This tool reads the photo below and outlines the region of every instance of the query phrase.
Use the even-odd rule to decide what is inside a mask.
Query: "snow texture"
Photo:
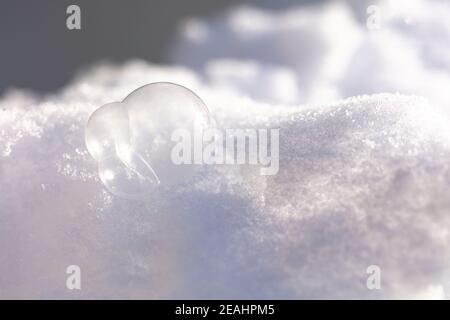
[[[412,29],[392,21],[376,34],[366,35],[365,22],[353,14],[357,4],[330,3],[303,9],[272,12],[249,8],[237,8],[222,16],[188,22],[191,36],[182,35],[173,52],[174,61],[184,66],[158,66],[135,60],[120,66],[106,64],[94,66],[80,73],[63,91],[42,97],[23,90],[10,90],[0,101],[0,298],[352,298],[446,298],[450,289],[450,254],[448,247],[450,224],[450,128],[445,107],[448,100],[443,89],[447,84],[450,59],[444,42],[450,40],[447,2],[429,2],[434,9],[422,11],[422,1],[410,1],[420,13]],[[220,128],[280,128],[280,172],[275,176],[260,176],[247,167],[206,166],[194,183],[155,190],[144,202],[111,196],[98,179],[95,160],[88,154],[84,141],[84,128],[89,115],[104,103],[121,100],[140,85],[158,81],[174,82],[190,88],[205,101]],[[82,290],[66,290],[66,266],[78,264],[82,271]],[[366,268],[374,264],[382,269],[382,290],[368,290]],[[358,96],[331,102],[349,95],[387,91],[411,94],[387,93]],[[429,10],[444,17],[431,19]],[[331,34],[327,24],[338,24]],[[335,36],[336,29],[343,33],[345,39]],[[246,24],[250,14],[256,23]]]

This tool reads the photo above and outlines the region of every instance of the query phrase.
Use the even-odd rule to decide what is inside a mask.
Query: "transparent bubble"
[[[114,194],[124,197],[137,198],[143,197],[153,187],[159,184],[159,181],[156,175],[148,163],[138,154],[130,150],[126,160],[122,157],[116,156],[109,157],[99,162],[98,167],[99,177],[108,190]]]
[[[191,138],[192,154],[194,150],[194,140],[196,136],[211,125],[211,120],[207,107],[200,98],[187,88],[171,83],[151,83],[135,90],[120,103],[116,102],[107,104],[96,110],[89,118],[85,132],[86,144],[89,152],[98,161],[99,177],[108,190],[119,196],[138,198],[143,197],[160,184],[166,186],[185,182],[192,178],[200,166],[194,162],[193,155],[191,162],[178,164],[174,162],[171,156],[173,148],[178,142],[172,139],[173,133],[180,130]]]
[[[129,119],[127,110],[122,103],[109,103],[96,110],[89,118],[85,133],[87,147],[89,152],[97,161],[101,161],[117,154],[121,148],[125,148],[130,146],[129,127]]]

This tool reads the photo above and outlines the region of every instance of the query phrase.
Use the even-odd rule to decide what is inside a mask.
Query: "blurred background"
[[[39,1],[7,0],[0,3],[0,35],[1,49],[0,70],[0,93],[11,87],[27,88],[44,92],[54,91],[66,84],[77,70],[100,60],[119,62],[134,58],[141,58],[152,62],[159,63],[167,61],[165,53],[171,38],[179,21],[188,15],[209,13],[219,10],[235,1],[218,1],[198,0],[190,1],[156,0],[149,1],[141,0],[124,1],[114,0],[101,0],[59,1],[45,0]],[[71,4],[78,4],[82,12],[82,31],[73,31],[66,29],[66,9]]]
[[[372,0],[283,0],[279,1],[259,0],[180,1],[170,0],[99,0],[59,1],[43,0],[38,2],[5,0],[0,5],[0,95],[4,95],[10,88],[29,89],[38,93],[54,93],[66,85],[80,73],[102,63],[122,64],[126,62],[140,60],[156,65],[181,65],[197,72],[207,84],[233,90],[257,100],[287,104],[304,104],[325,103],[356,95],[385,92],[424,96],[448,115],[450,94],[446,88],[450,85],[450,48],[447,44],[450,37],[450,25],[447,21],[450,14],[450,2],[438,0]],[[67,7],[76,3],[81,9],[81,30],[70,30],[66,27]]]
[[[122,62],[130,59],[139,58],[155,63],[169,63],[167,52],[181,22],[188,17],[193,16],[214,15],[237,3],[257,4],[259,6],[276,9],[292,5],[292,1],[257,1],[219,0],[215,1],[201,0],[182,1],[170,0],[133,0],[129,1],[113,0],[79,0],[75,1],[63,0],[59,1],[47,0],[37,1],[15,0],[3,0],[0,5],[0,38],[1,48],[0,71],[0,94],[9,88],[26,88],[42,92],[56,91],[67,83],[77,71],[99,61]],[[66,29],[66,8],[73,3],[81,7],[82,31],[73,31]],[[299,0],[293,3],[301,4],[316,2]]]

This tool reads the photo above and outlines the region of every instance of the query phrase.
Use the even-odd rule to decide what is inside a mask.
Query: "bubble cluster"
[[[87,124],[85,134],[86,144],[89,152],[98,162],[99,177],[107,189],[115,195],[126,197],[137,198],[145,197],[151,190],[159,185],[170,185],[184,182],[192,176],[199,167],[194,164],[174,164],[171,159],[171,153],[174,143],[171,139],[172,133],[178,129],[193,134],[210,126],[211,121],[208,109],[201,99],[189,89],[173,83],[161,82],[146,85],[135,90],[121,102],[115,102],[104,105],[95,111],[90,117]]]

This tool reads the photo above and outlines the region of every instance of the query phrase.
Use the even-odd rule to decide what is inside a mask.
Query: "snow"
[[[135,60],[122,65],[99,64],[80,73],[62,91],[42,97],[24,90],[10,91],[0,99],[0,298],[9,298],[443,298],[450,289],[450,256],[448,245],[450,226],[450,133],[445,88],[449,79],[445,71],[450,67],[444,41],[430,41],[430,34],[438,30],[436,37],[449,40],[446,2],[432,1],[429,9],[445,17],[431,21],[431,14],[419,9],[412,30],[394,19],[377,33],[366,34],[365,22],[353,14],[357,6],[334,3],[287,11],[274,11],[241,7],[215,18],[196,19],[172,52],[177,66],[158,66]],[[156,189],[143,203],[110,195],[98,178],[96,161],[89,155],[84,142],[85,125],[90,114],[105,102],[120,101],[139,86],[156,81],[174,82],[190,88],[204,100],[220,128],[280,128],[280,172],[275,176],[260,176],[247,167],[221,166],[206,167],[194,184]],[[82,269],[82,291],[67,291],[65,268],[75,263]],[[366,289],[367,266],[378,265],[382,272],[382,290]],[[340,38],[325,26],[336,23],[345,36]],[[416,10],[425,4],[421,1],[414,1]],[[246,24],[250,15],[259,23]],[[238,77],[232,68],[243,71]],[[270,47],[270,54],[261,47]]]

